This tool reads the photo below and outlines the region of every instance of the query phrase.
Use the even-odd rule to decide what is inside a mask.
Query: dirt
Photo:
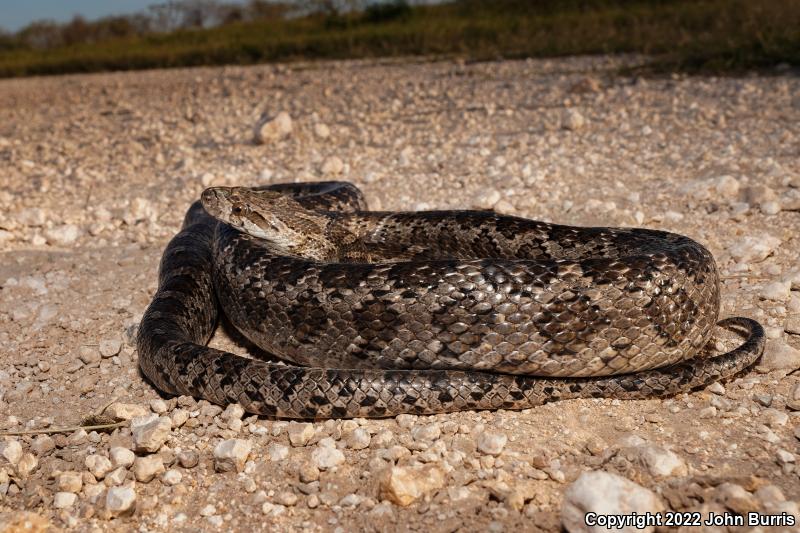
[[[800,502],[800,269],[800,78],[787,72],[769,76],[640,78],[619,75],[618,68],[636,58],[596,57],[466,64],[448,61],[336,62],[249,67],[188,69],[0,80],[0,432],[74,426],[113,400],[172,418],[173,428],[157,452],[138,452],[139,457],[158,456],[169,474],[142,481],[132,467],[99,478],[86,467],[87,455],[109,455],[111,447],[136,448],[130,429],[52,434],[52,444],[34,435],[3,437],[12,459],[0,457],[0,525],[29,520],[75,531],[268,531],[510,531],[561,530],[565,490],[585,471],[600,470],[622,476],[653,492],[668,510],[795,512]],[[314,422],[303,445],[292,445],[289,434],[307,430],[284,421],[224,415],[205,402],[162,396],[138,372],[135,329],[154,291],[161,251],[180,225],[185,210],[207,185],[245,185],[323,179],[347,179],[363,189],[372,209],[399,210],[478,208],[573,225],[644,226],[690,235],[713,251],[723,276],[723,314],[757,318],[767,329],[769,359],[756,371],[725,385],[666,400],[624,401],[606,399],[559,402],[519,412],[473,412],[398,419]],[[221,440],[243,438],[253,446],[239,472],[220,472],[212,450]],[[422,492],[406,506],[395,503],[381,478],[393,465],[407,469]],[[252,139],[259,121],[283,111],[293,119],[289,135],[259,144]],[[112,487],[133,487],[137,501],[128,511],[113,512],[107,496]],[[320,469],[315,450],[340,449],[342,464]],[[57,485],[62,472],[78,472],[83,487],[71,491]],[[244,349],[221,330],[211,343],[243,353]],[[497,455],[479,450],[483,438],[500,442],[507,439]],[[188,450],[199,454],[199,465],[187,467],[177,458]],[[19,443],[24,457],[14,462],[12,440]],[[735,503],[725,482],[741,487]],[[181,409],[195,422],[179,423]]]

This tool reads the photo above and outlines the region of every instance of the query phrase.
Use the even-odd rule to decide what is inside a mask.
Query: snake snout
[[[229,187],[212,187],[204,190],[201,195],[201,202],[205,209],[210,213],[219,213],[222,206],[229,202],[231,192]]]

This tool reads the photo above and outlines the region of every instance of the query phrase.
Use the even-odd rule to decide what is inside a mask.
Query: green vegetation
[[[106,28],[89,42],[78,38],[64,39],[48,46],[34,45],[21,34],[0,36],[0,77],[220,64],[240,64],[307,59],[379,57],[409,55],[459,56],[470,60],[631,52],[653,56],[653,67],[662,70],[725,72],[764,68],[781,64],[800,65],[800,0],[463,0],[445,4],[410,6],[402,2],[374,5],[358,11],[317,13],[297,18],[285,18],[282,13],[258,18],[229,16],[216,27],[156,32],[132,31],[115,18],[117,26]]]

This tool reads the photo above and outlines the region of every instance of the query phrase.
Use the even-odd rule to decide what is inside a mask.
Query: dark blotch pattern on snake
[[[211,217],[198,201],[189,209],[181,232],[167,245],[160,266],[159,287],[138,328],[138,349],[141,371],[163,392],[189,395],[220,404],[238,402],[251,413],[295,418],[380,417],[402,413],[425,414],[477,409],[521,409],[560,399],[601,397],[631,399],[671,396],[738,375],[754,363],[765,348],[762,326],[748,318],[730,318],[719,323],[747,338],[740,347],[716,357],[702,356],[719,316],[719,276],[711,252],[687,237],[657,230],[561,226],[482,211],[449,211],[406,213],[368,212],[361,191],[346,182],[264,186],[266,216],[237,205],[236,209],[282,240],[285,230],[296,236],[285,243],[268,243]],[[293,366],[252,359],[206,347],[222,312],[248,340]],[[204,200],[223,209],[237,189],[206,190]],[[284,205],[274,198],[294,198]],[[246,193],[258,199],[257,189]]]

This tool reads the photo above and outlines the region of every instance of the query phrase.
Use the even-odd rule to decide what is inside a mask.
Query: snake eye
[[[243,206],[239,204],[235,204],[232,208],[232,211],[233,213],[238,215],[243,213],[245,211],[244,210]]]

